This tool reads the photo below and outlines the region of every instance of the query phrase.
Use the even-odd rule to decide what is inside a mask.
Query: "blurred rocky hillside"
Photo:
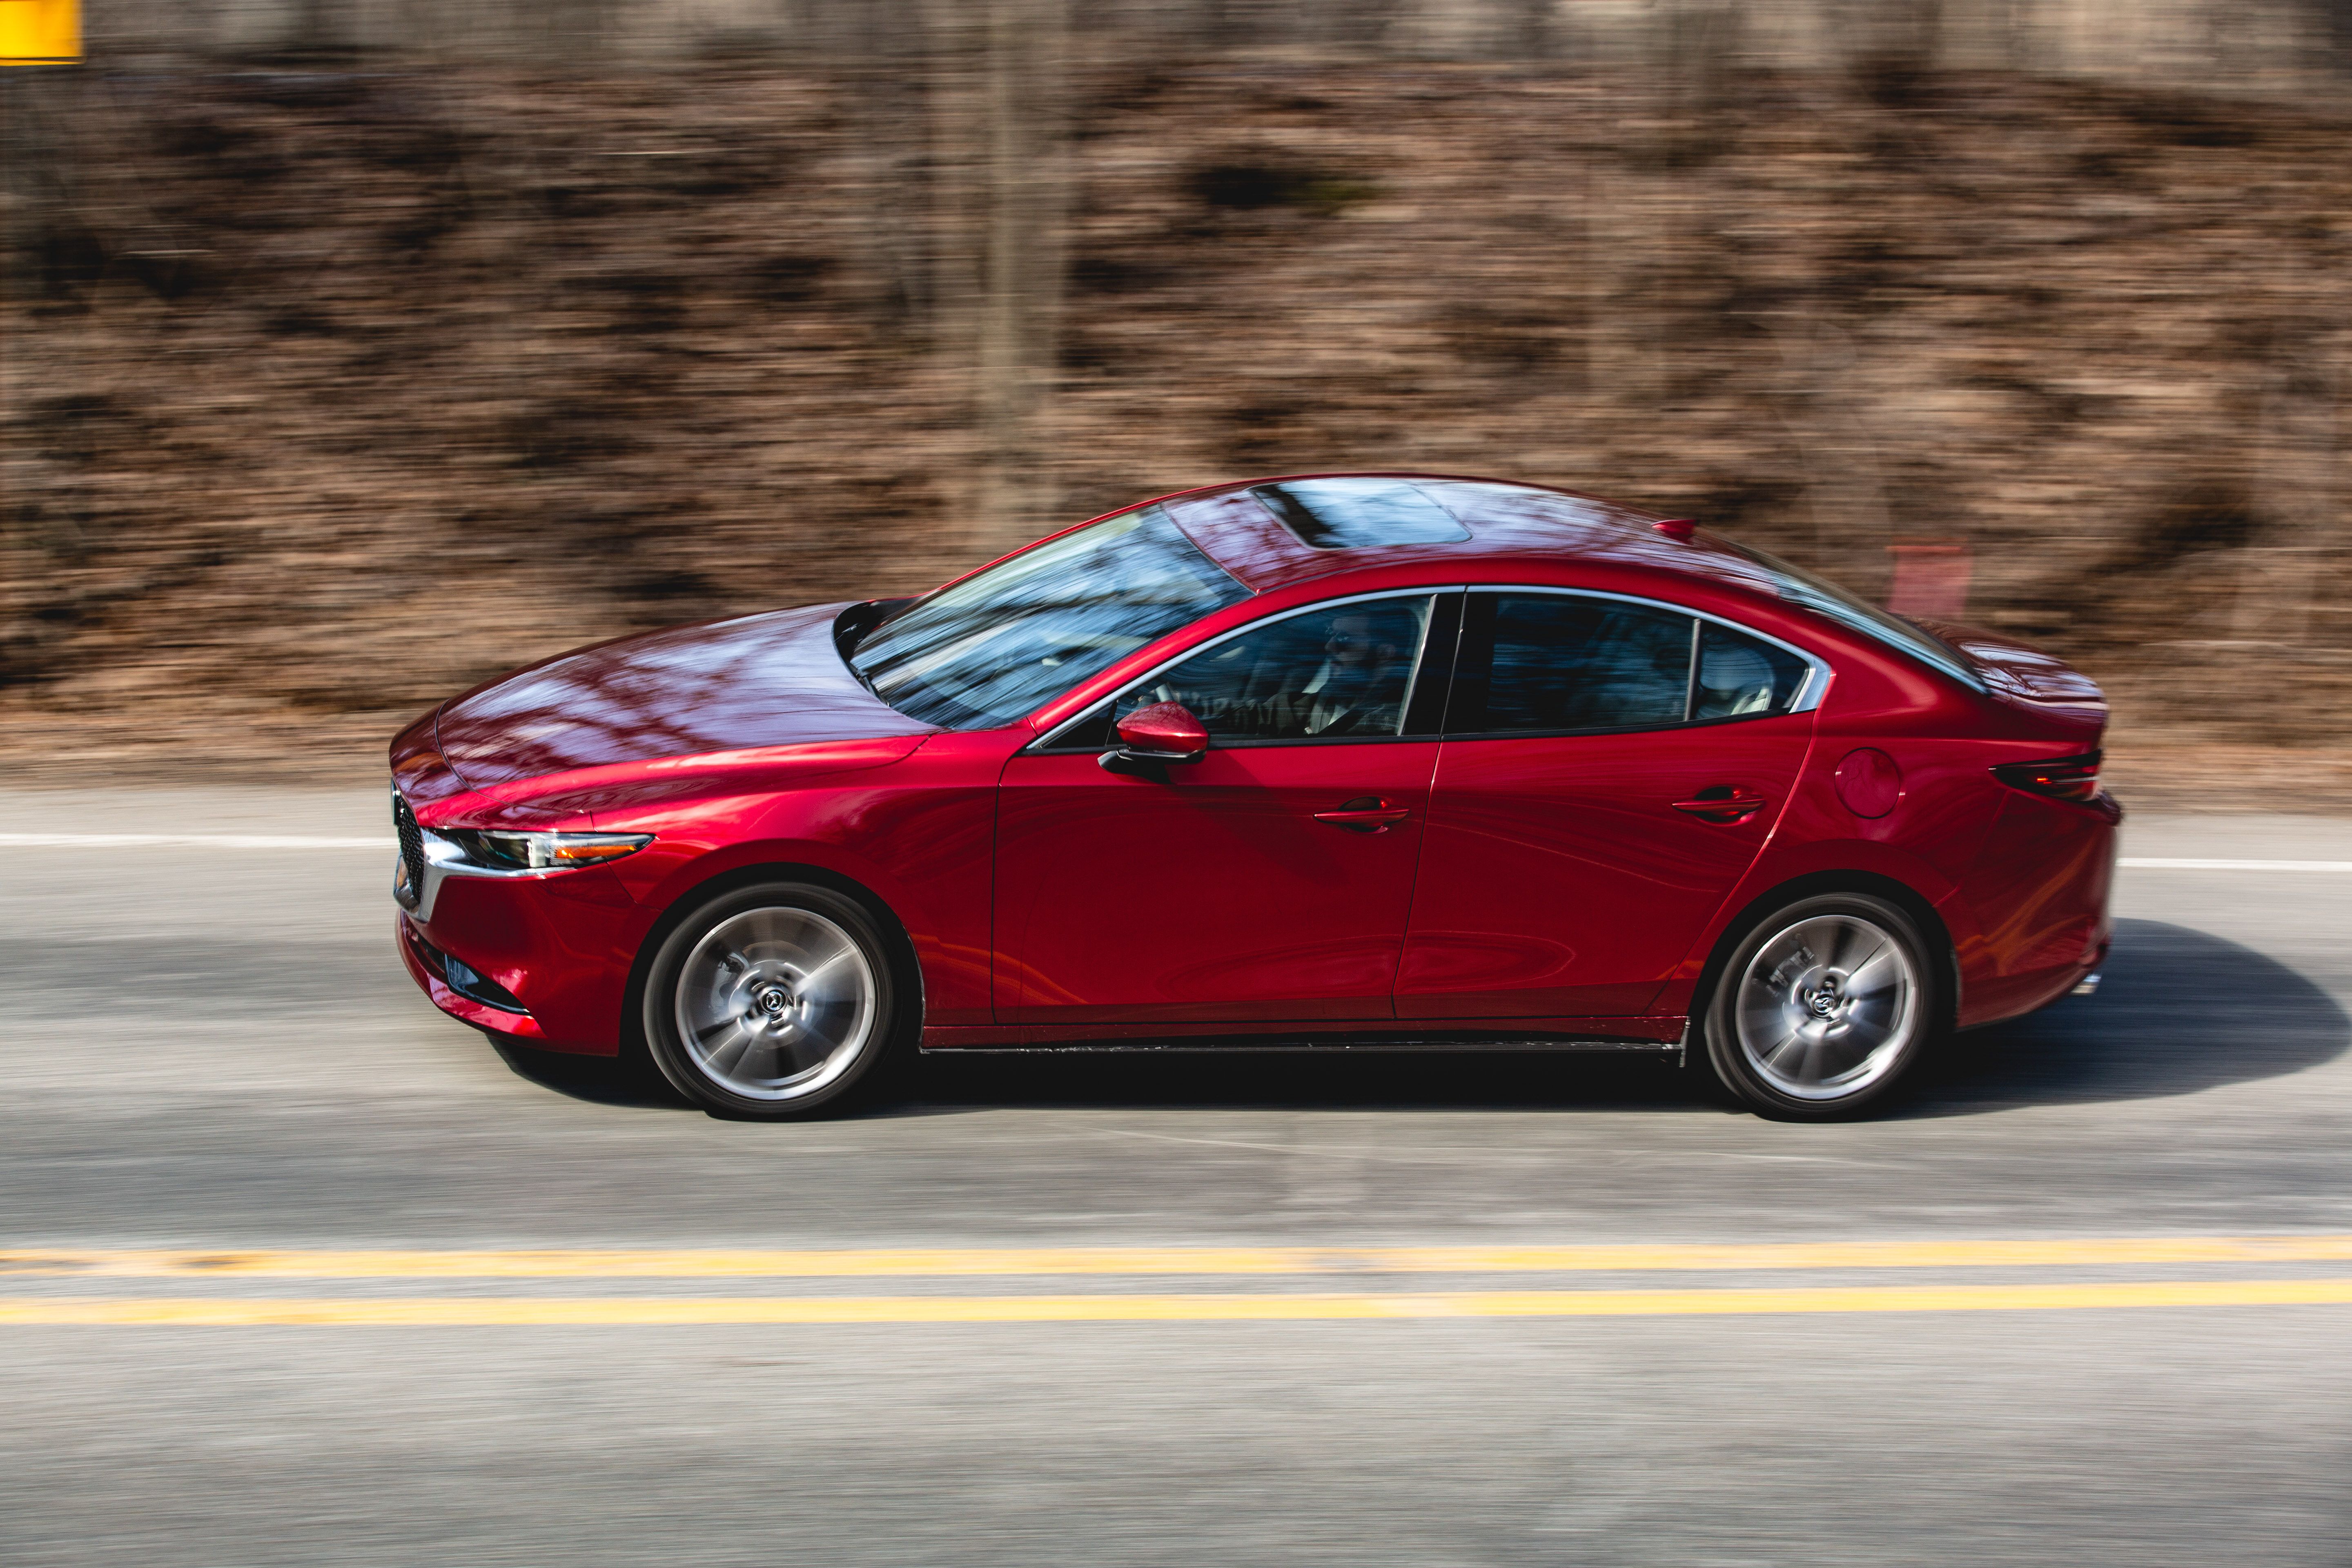
[[[923,586],[1037,531],[1164,490],[1246,475],[1364,466],[1524,477],[1672,510],[1884,594],[1897,542],[1958,541],[1971,552],[1967,618],[2047,641],[2119,694],[2124,746],[2184,745],[2227,774],[2245,747],[2300,747],[2323,773],[2352,739],[2352,577],[2344,569],[2347,372],[2352,372],[2352,115],[2331,109],[1990,71],[1803,71],[1171,58],[1154,66],[1076,59],[1029,93],[1027,142],[991,141],[988,80],[718,58],[656,71],[377,68],[348,61],[12,77],[0,517],[0,717],[17,766],[192,766],[300,756],[322,770],[362,766],[395,724],[446,693],[519,661],[637,626]]]

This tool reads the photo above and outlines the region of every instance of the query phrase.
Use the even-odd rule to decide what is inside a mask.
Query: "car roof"
[[[1160,504],[1188,538],[1245,585],[1258,594],[1334,574],[1424,563],[1460,566],[1467,582],[1487,577],[1501,557],[1583,560],[1701,576],[1728,586],[1769,593],[1769,576],[1751,561],[1687,525],[1661,530],[1662,514],[1551,487],[1475,477],[1401,472],[1289,475],[1220,485],[1160,498]],[[1455,538],[1425,538],[1435,530],[1403,528],[1408,542],[1312,544],[1253,489],[1295,486],[1322,510],[1360,500],[1375,510],[1401,490],[1416,491],[1462,525]],[[1365,534],[1380,535],[1377,515]]]

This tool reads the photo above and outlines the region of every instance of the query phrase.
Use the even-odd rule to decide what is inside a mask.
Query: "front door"
[[[1811,740],[1813,686],[1824,673],[1788,649],[1661,605],[1606,596],[1530,591],[1473,594],[1462,642],[1462,667],[1438,769],[1396,999],[1400,1018],[1621,1017],[1641,1015],[1759,853],[1796,781]]]
[[[1388,1020],[1437,752],[1434,701],[1415,700],[1415,679],[1435,596],[1423,593],[1335,602],[1255,625],[1192,652],[1006,767],[1000,790],[995,889],[998,1004],[1002,1021],[1034,1025]],[[1184,703],[1212,735],[1203,759],[1146,776],[1108,773],[1097,763],[1118,715],[1161,700]]]

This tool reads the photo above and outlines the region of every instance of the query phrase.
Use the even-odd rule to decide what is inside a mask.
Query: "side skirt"
[[[1165,1053],[1263,1052],[1312,1053],[1448,1051],[1635,1053],[1664,1057],[1679,1056],[1684,1047],[1678,1031],[1676,1038],[1659,1040],[1651,1038],[1436,1035],[1421,1033],[1302,1037],[1258,1036],[1101,1038],[1038,1043],[980,1044],[922,1047],[923,1055],[1101,1053]]]

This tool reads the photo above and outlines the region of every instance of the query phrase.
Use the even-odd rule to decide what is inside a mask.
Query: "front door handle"
[[[1735,790],[1727,786],[1716,786],[1702,791],[1694,798],[1673,803],[1675,809],[1713,823],[1727,825],[1740,823],[1754,816],[1769,804],[1764,796],[1744,789]]]
[[[1375,796],[1366,796],[1349,800],[1337,809],[1313,813],[1315,820],[1360,833],[1384,833],[1390,826],[1403,821],[1410,814],[1409,809]]]

